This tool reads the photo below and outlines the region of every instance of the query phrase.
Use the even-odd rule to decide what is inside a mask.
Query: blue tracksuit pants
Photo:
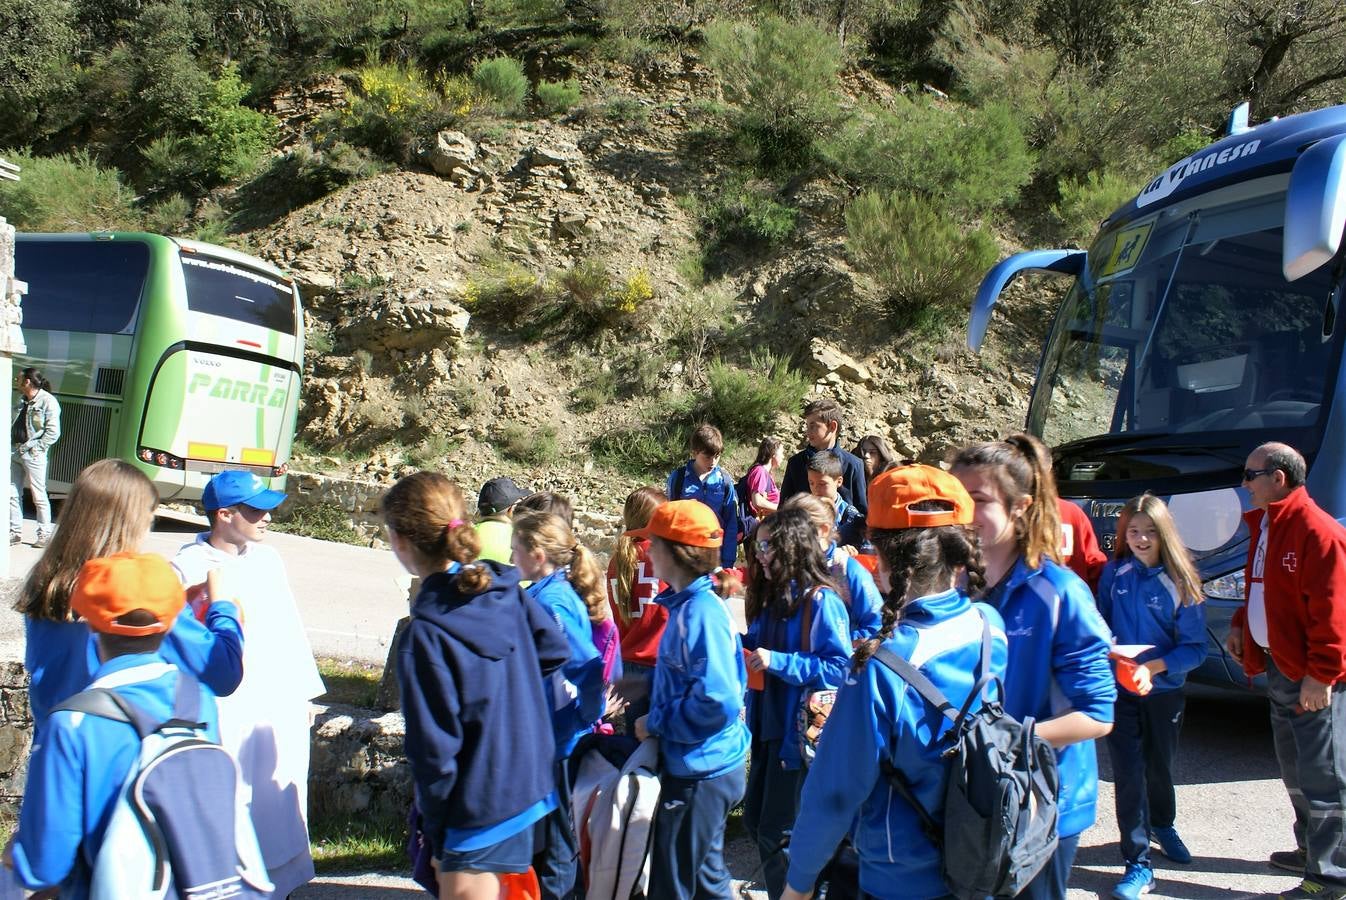
[[[1173,768],[1185,705],[1184,690],[1178,689],[1139,696],[1120,690],[1115,708],[1114,728],[1107,737],[1114,779],[1116,815],[1120,833],[1120,849],[1124,862],[1151,866],[1150,833],[1153,829],[1174,826],[1176,814]]]
[[[726,900],[732,896],[731,877],[724,860],[724,837],[729,811],[743,798],[746,776],[741,765],[719,776],[701,779],[679,778],[666,773],[661,776],[660,806],[655,818],[651,854],[649,900]]]

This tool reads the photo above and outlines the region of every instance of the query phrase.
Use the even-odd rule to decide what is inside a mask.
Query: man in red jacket
[[[1272,853],[1271,864],[1305,874],[1303,883],[1280,898],[1346,899],[1346,846],[1343,842],[1343,809],[1346,804],[1346,530],[1310,499],[1304,486],[1306,467],[1303,457],[1287,444],[1269,443],[1256,448],[1247,459],[1243,482],[1254,509],[1245,515],[1251,537],[1245,582],[1246,606],[1235,613],[1226,645],[1251,677],[1265,670],[1276,754],[1295,814],[1296,850]]]

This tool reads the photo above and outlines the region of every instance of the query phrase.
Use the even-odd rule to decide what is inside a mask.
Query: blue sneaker
[[[1171,861],[1178,864],[1189,864],[1192,860],[1192,855],[1173,826],[1152,829],[1152,835],[1159,845],[1162,853]]]
[[[1117,900],[1135,900],[1153,889],[1155,879],[1151,868],[1138,863],[1128,863],[1123,877],[1113,889],[1111,896]]]

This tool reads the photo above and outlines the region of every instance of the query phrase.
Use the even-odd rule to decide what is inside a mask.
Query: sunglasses
[[[1273,467],[1258,469],[1251,469],[1245,468],[1243,471],[1243,482],[1251,481],[1261,476],[1269,474],[1277,470]]]

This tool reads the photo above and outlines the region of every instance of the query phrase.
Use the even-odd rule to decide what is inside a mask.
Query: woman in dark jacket
[[[500,894],[499,874],[527,872],[532,858],[534,824],[556,808],[550,711],[541,676],[557,669],[570,657],[566,638],[541,607],[524,596],[513,568],[477,559],[480,547],[460,489],[441,475],[422,471],[399,481],[382,499],[382,510],[392,550],[407,570],[423,580],[398,650],[398,672],[406,729],[405,744],[425,837],[436,861],[440,897],[494,900]]]

